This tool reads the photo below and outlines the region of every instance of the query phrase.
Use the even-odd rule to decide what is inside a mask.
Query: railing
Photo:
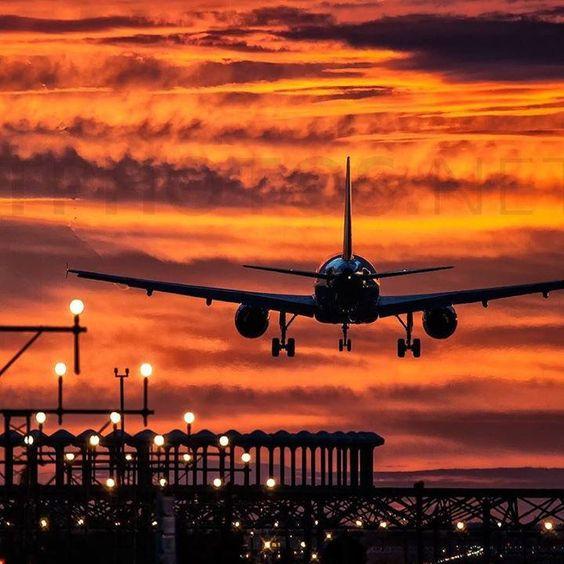
[[[75,435],[61,429],[49,436],[37,430],[25,435],[13,430],[0,436],[0,446],[4,454],[1,464],[0,484],[9,487],[32,487],[42,485],[68,486],[77,485],[87,486],[102,485],[112,489],[123,485],[145,487],[222,487],[229,484],[244,487],[258,486],[270,488],[281,486],[298,487],[306,486],[367,488],[373,485],[373,449],[383,443],[383,439],[374,433],[288,433],[284,431],[268,434],[261,431],[245,434],[231,431],[218,435],[206,430],[191,434],[177,430],[161,435],[147,429],[133,436],[116,429],[103,437],[91,429]]]

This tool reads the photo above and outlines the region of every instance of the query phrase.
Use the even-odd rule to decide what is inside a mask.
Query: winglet
[[[350,157],[347,157],[346,166],[345,198],[344,217],[343,253],[342,254],[342,258],[346,260],[351,260],[353,257],[352,242],[352,193],[350,173]]]

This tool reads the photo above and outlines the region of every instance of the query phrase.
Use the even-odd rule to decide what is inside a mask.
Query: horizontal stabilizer
[[[247,268],[277,273],[308,277],[322,279],[326,279],[329,277],[327,275],[319,273],[312,271],[306,271],[291,269],[275,267],[271,267],[255,265],[243,265],[244,268]]]
[[[375,279],[385,278],[392,277],[415,274],[438,271],[451,269],[455,267],[452,266],[440,266],[436,267],[432,267],[417,269],[404,269],[397,271],[391,271],[383,272],[372,274],[365,275],[366,278]]]

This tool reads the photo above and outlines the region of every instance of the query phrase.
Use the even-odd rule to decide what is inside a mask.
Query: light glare
[[[66,374],[67,370],[66,364],[63,362],[57,362],[54,367],[54,371],[57,376],[63,376]]]
[[[115,425],[119,424],[121,420],[121,414],[115,411],[110,413],[110,421]]]
[[[153,372],[153,368],[151,364],[149,363],[142,363],[140,367],[140,372],[141,376],[145,377],[149,377],[151,376]]]
[[[38,424],[44,424],[46,421],[47,417],[45,413],[43,412],[38,412],[37,414],[36,412],[35,418]]]
[[[192,412],[188,411],[184,413],[184,420],[186,424],[190,424],[194,423],[195,419],[195,414]]]
[[[69,303],[69,308],[72,314],[75,315],[79,315],[83,313],[85,307],[83,301],[79,299],[74,299]]]

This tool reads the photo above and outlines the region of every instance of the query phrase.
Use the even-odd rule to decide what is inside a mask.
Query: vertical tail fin
[[[347,157],[346,166],[346,177],[345,196],[344,219],[343,253],[342,254],[343,259],[350,260],[353,258],[352,240],[352,220],[351,199],[352,193],[350,174],[350,157]]]

